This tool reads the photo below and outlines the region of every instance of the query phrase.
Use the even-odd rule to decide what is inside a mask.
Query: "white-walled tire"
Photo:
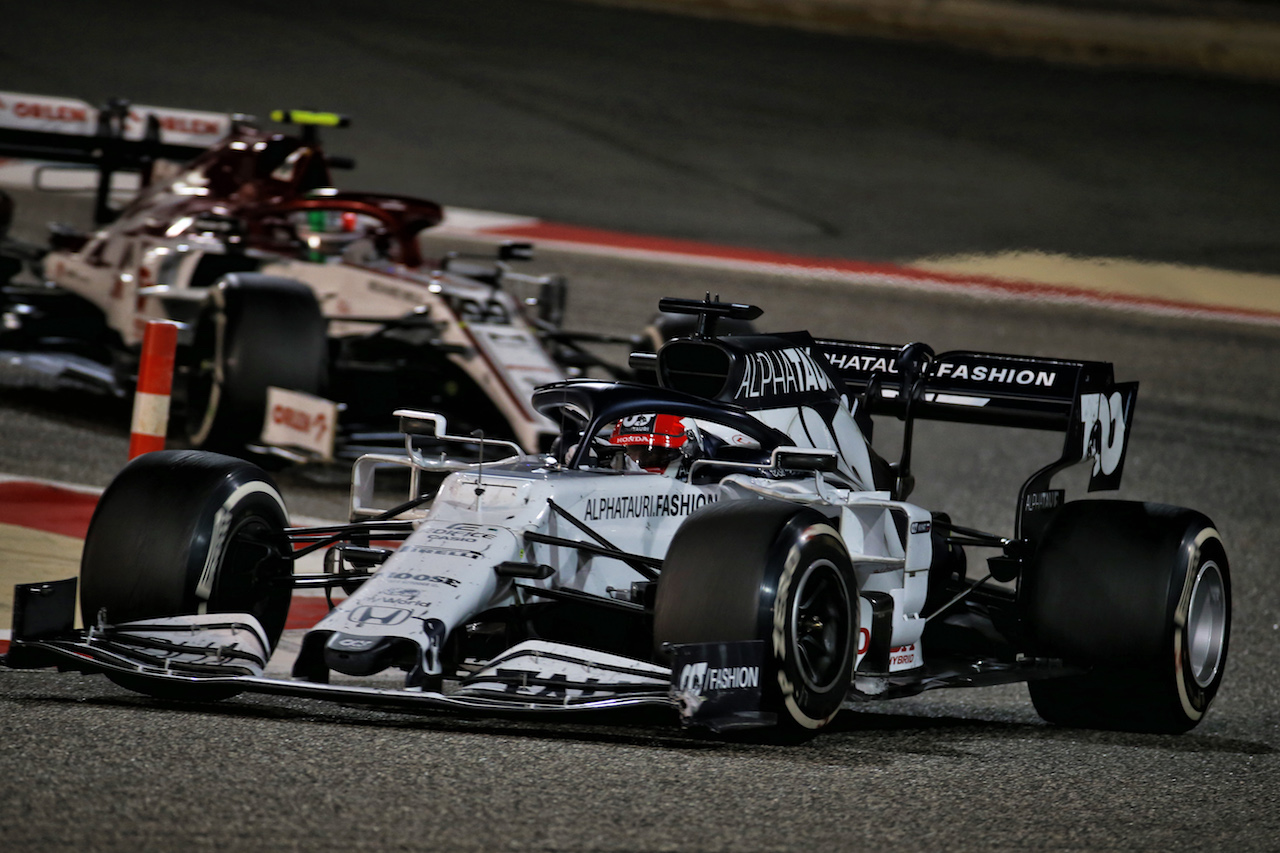
[[[719,503],[696,512],[678,531],[665,558],[657,592],[654,617],[655,649],[666,643],[697,643],[764,639],[767,663],[762,678],[764,710],[776,713],[781,727],[811,732],[829,723],[840,710],[851,682],[858,630],[857,592],[850,558],[838,533],[821,513],[783,502],[750,500]]]
[[[252,463],[218,454],[196,451],[159,451],[138,456],[118,474],[99,501],[86,536],[81,565],[80,592],[83,624],[115,624],[152,618],[210,613],[251,613],[261,625],[272,649],[284,628],[291,599],[289,545],[284,530],[288,523],[284,502],[269,477]],[[125,677],[114,679],[131,689],[171,698],[224,698],[235,690],[158,689],[153,682]]]
[[[327,323],[311,288],[293,280],[251,273],[228,274],[213,287],[197,323],[195,339],[187,359],[186,426],[188,439],[195,448],[243,455],[245,446],[259,441],[264,421],[267,389],[273,386],[315,395],[321,393],[327,376],[328,354]]]
[[[1229,644],[1231,609],[1231,585],[1228,559],[1220,535],[1208,518],[1193,510],[1156,504],[1116,501],[1080,501],[1066,504],[1049,524],[1021,590],[1027,624],[1037,651],[1062,657],[1068,663],[1089,667],[1082,675],[1028,683],[1033,704],[1042,718],[1061,725],[1144,732],[1175,733],[1187,731],[1202,721],[1222,682]]]

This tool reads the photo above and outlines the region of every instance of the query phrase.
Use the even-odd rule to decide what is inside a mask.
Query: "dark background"
[[[226,2],[199,12],[165,2],[73,3],[54,1],[8,9],[0,60],[0,88],[101,101],[115,95],[157,105],[266,114],[273,108],[316,108],[349,113],[355,126],[330,136],[333,153],[352,153],[360,164],[349,185],[425,195],[449,205],[525,214],[577,224],[827,256],[895,260],[961,253],[1022,249],[1279,272],[1280,166],[1274,153],[1280,127],[1276,85],[1121,67],[1054,66],[1035,59],[1002,59],[938,45],[841,37],[549,0],[468,0],[464,2]]]

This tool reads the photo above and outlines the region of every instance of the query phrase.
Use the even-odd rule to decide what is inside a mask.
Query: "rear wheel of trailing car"
[[[271,386],[319,395],[326,378],[328,358],[327,325],[311,288],[292,280],[251,273],[236,273],[226,276],[213,288],[197,322],[195,338],[186,360],[186,424],[188,437],[193,447],[243,455],[245,446],[259,442],[265,417],[267,389]]]
[[[113,624],[163,617],[215,613],[249,613],[259,622],[272,649],[281,637],[291,600],[289,543],[284,532],[288,517],[282,499],[269,477],[259,468],[243,460],[201,451],[159,451],[138,456],[117,475],[98,503],[85,540],[81,566],[80,593],[84,625]],[[218,699],[240,692],[230,688],[174,685],[126,676],[112,678],[128,688],[167,698]]]
[[[1030,696],[1042,718],[1061,725],[1144,732],[1175,733],[1189,730],[1201,721],[1221,685],[1229,645],[1231,589],[1228,559],[1220,536],[1209,519],[1194,510],[1157,504],[1116,501],[1079,501],[1066,504],[1050,521],[1019,592],[1037,653],[1053,655],[1086,669],[1077,676],[1029,682]]]
[[[855,657],[858,620],[856,584],[848,552],[829,519],[817,512],[783,502],[750,500],[718,503],[692,515],[675,535],[663,564],[654,611],[655,646],[660,652],[664,643],[678,644],[752,640],[764,640],[765,670],[761,675],[763,710],[776,714],[780,727],[810,732],[828,723],[840,709],[849,689]]]

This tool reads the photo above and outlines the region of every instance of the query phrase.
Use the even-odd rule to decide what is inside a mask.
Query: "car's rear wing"
[[[139,172],[143,186],[149,185],[153,168],[158,159],[187,163],[231,135],[240,123],[253,123],[253,118],[245,115],[142,105],[116,98],[99,107],[76,99],[0,91],[0,157],[92,166],[98,173],[95,219],[99,225],[113,220],[114,213],[107,204],[114,172]],[[298,110],[277,110],[270,114],[272,121],[300,126],[302,139],[308,146],[318,146],[318,127],[348,127],[350,118],[335,113]],[[355,168],[351,158],[326,156],[324,161],[332,168]]]
[[[934,355],[925,347],[822,339],[814,341],[815,350],[824,357],[862,414],[1062,431],[1065,435],[1062,458],[1027,481],[1021,499],[1020,514],[1052,508],[1061,497],[1048,491],[1048,482],[1054,472],[1086,459],[1093,459],[1089,491],[1119,488],[1138,389],[1138,382],[1116,383],[1110,362],[1068,360],[970,351],[952,351]],[[913,384],[914,393],[907,393],[903,382]]]
[[[846,397],[854,418],[870,440],[873,415],[890,414],[905,421],[900,461],[890,466],[896,500],[908,496],[915,482],[910,467],[913,422],[920,419],[1063,431],[1064,445],[1060,458],[1030,476],[1021,490],[1018,513],[1019,535],[1031,534],[1063,500],[1063,492],[1050,490],[1050,481],[1056,472],[1087,459],[1093,462],[1089,490],[1119,488],[1138,387],[1136,382],[1116,384],[1111,363],[964,351],[936,354],[924,343],[901,345],[813,338],[806,332],[716,337],[715,324],[720,317],[751,321],[761,315],[758,306],[714,301],[708,293],[705,300],[662,299],[659,310],[698,317],[694,335],[669,341],[656,354],[632,353],[630,364],[634,369],[656,369],[661,386],[755,410],[829,405],[837,395]]]
[[[93,162],[93,151],[106,137],[129,143],[151,142],[170,152],[175,159],[189,159],[229,134],[237,115],[141,105],[117,99],[99,107],[74,99],[0,91],[0,136],[7,156],[44,157],[62,162]],[[22,151],[10,153],[14,147]]]
[[[108,203],[112,174],[119,171],[141,172],[144,187],[148,182],[156,160],[189,161],[229,134],[240,116],[229,114],[139,105],[115,98],[99,108],[75,99],[0,91],[0,156],[61,163],[90,165],[99,172],[94,219],[101,224],[114,218]]]
[[[1065,430],[1072,419],[1074,405],[1082,393],[1101,393],[1115,386],[1110,362],[1079,361],[967,351],[938,353],[924,369],[919,397],[913,402],[912,415],[923,419],[1055,430]],[[864,400],[871,414],[903,415],[905,408],[899,359],[905,348],[896,345],[817,339],[814,343],[851,395]]]

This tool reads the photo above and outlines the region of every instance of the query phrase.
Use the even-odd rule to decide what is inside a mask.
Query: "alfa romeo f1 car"
[[[662,309],[696,317],[696,332],[632,360],[658,373],[659,386],[580,378],[539,387],[531,402],[560,432],[549,454],[525,454],[516,446],[487,444],[486,460],[457,466],[434,494],[421,494],[421,474],[438,464],[416,449],[419,438],[458,442],[439,413],[399,410],[408,455],[368,455],[355,463],[349,525],[291,529],[283,501],[267,475],[247,462],[197,451],[153,452],[131,462],[104,493],[88,531],[79,581],[84,630],[73,630],[75,580],[18,587],[9,665],[101,672],[124,686],[152,695],[209,700],[250,691],[432,711],[563,714],[641,706],[673,708],[684,722],[723,731],[770,725],[801,735],[827,724],[842,708],[938,688],[1027,681],[1035,710],[1054,724],[1158,732],[1184,732],[1201,721],[1223,681],[1232,605],[1227,552],[1211,520],[1191,509],[1122,500],[1071,500],[1050,480],[1079,461],[1090,465],[1090,489],[1118,487],[1133,421],[1137,383],[1115,383],[1111,364],[819,339],[804,333],[720,337],[717,321],[755,319],[758,307],[707,300],[663,300]],[[1054,430],[1064,434],[1062,455],[1029,476],[1017,497],[1013,532],[983,533],[909,501],[911,426],[921,419]],[[348,592],[301,640],[288,677],[263,675],[284,627],[291,590],[307,585]],[[903,419],[903,455],[894,463],[881,458],[866,439],[873,416]],[[390,509],[377,506],[376,473],[393,464],[411,469],[409,500]],[[299,555],[326,549],[325,572],[295,572]],[[986,550],[985,568],[973,571],[967,553]]]
[[[533,387],[559,380],[597,362],[578,344],[587,337],[561,331],[566,284],[560,276],[516,274],[509,262],[532,257],[528,244],[504,245],[492,259],[451,255],[435,262],[423,258],[417,236],[442,221],[442,208],[429,200],[335,189],[330,167],[353,165],[323,153],[316,128],[346,122],[333,114],[280,111],[272,118],[302,127],[298,135],[263,131],[240,117],[114,103],[99,111],[82,102],[0,92],[0,154],[93,166],[97,169],[96,234],[55,228],[47,253],[9,241],[9,275],[0,275],[0,342],[6,374],[27,384],[88,386],[127,395],[133,387],[147,321],[174,320],[181,332],[173,400],[191,446],[243,455],[245,447],[271,445],[320,456],[381,424],[393,431],[392,402],[443,409],[472,429],[515,440],[528,451],[547,449],[556,428],[528,405]],[[110,206],[112,175],[123,169],[141,172],[142,190],[118,212]],[[23,285],[5,281],[43,253],[39,283]],[[39,171],[41,185],[54,183],[50,166]]]

